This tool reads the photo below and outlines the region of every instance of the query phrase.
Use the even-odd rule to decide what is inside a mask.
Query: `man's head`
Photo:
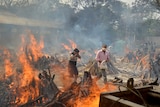
[[[73,51],[76,53],[79,53],[79,49],[75,48]]]
[[[106,51],[107,50],[107,46],[108,45],[104,44],[102,46],[102,51]]]

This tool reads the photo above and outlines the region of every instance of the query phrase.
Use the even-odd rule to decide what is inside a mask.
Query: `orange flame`
[[[6,58],[4,62],[5,66],[5,77],[7,78],[12,75],[13,75],[13,65],[10,60],[9,57],[10,59],[10,54],[8,50],[4,50],[4,56],[5,54],[7,58]]]
[[[72,49],[77,48],[77,44],[72,40],[68,39],[70,40],[68,40],[70,44]]]
[[[77,48],[77,44],[72,40],[68,39],[68,40],[70,44],[71,45],[67,45],[63,43],[62,42],[62,46],[68,51],[72,51],[70,50]]]
[[[62,45],[66,50],[71,51],[71,49],[68,45],[62,44]]]
[[[28,56],[26,54],[24,50],[24,47],[21,47],[20,55],[19,56],[19,60],[22,66],[22,71],[23,71],[21,75],[20,73],[19,88],[19,98],[17,98],[17,101],[19,105],[24,104],[28,102],[28,100],[32,100],[36,98],[37,96],[38,98],[39,92],[39,84],[38,71],[35,70],[30,64],[27,59]],[[34,37],[35,36],[31,34],[30,37],[31,42],[29,46],[29,48],[31,51],[34,57],[35,62],[37,59],[38,61],[38,59],[42,54],[41,49],[43,48],[43,44],[41,41],[41,45],[40,43],[39,45]],[[25,43],[24,38],[22,38],[22,42],[23,44]],[[28,89],[25,89],[26,88]]]
[[[16,100],[18,105],[21,105],[27,103],[30,99],[30,101],[35,99],[35,98],[39,96],[39,86],[40,80],[39,82],[38,74],[39,72],[33,68],[28,59],[28,58],[29,56],[26,55],[24,47],[23,47],[25,43],[25,39],[23,36],[22,41],[22,45],[19,56],[19,60],[21,64],[22,69],[22,73],[18,74],[19,73],[15,74],[18,75],[18,83],[13,83],[13,81],[10,85],[18,84],[18,97]],[[76,105],[73,107],[81,107],[79,106],[86,107],[98,107],[99,101],[99,97],[101,92],[104,91],[109,91],[109,89],[114,90],[115,88],[115,87],[111,85],[112,86],[107,85],[107,90],[106,89],[106,87],[99,90],[98,91],[96,86],[91,87],[91,94],[87,97],[82,99],[78,99],[76,102]],[[31,42],[28,46],[32,54],[34,59],[32,60],[36,61],[39,60],[37,59],[43,55],[41,51],[44,46],[44,44],[42,40],[39,44],[35,39],[33,34],[31,34],[30,37],[30,42]],[[13,73],[13,64],[9,61],[11,60],[6,60],[5,63],[6,77],[11,76]],[[68,49],[71,50],[72,48],[76,48],[77,46],[73,41],[69,40],[71,45],[71,48],[64,44],[61,44],[67,47],[64,49]],[[71,81],[67,73],[63,76],[67,78],[63,78],[63,82],[65,82],[66,83],[66,80],[70,80],[68,82],[70,82]],[[9,57],[10,55],[7,51],[4,51]],[[30,60],[32,57],[29,58]],[[67,83],[67,86],[66,87],[69,85]],[[60,69],[59,71],[61,71]]]
[[[4,63],[5,73],[5,77],[7,78],[13,75],[13,80],[9,85],[13,92],[13,94],[16,94],[16,102],[14,102],[18,105],[21,105],[27,103],[30,99],[30,101],[35,99],[35,98],[39,96],[39,84],[40,82],[38,76],[39,73],[31,66],[29,61],[28,58],[28,53],[27,55],[24,46],[26,38],[22,37],[22,47],[20,49],[19,56],[19,60],[21,67],[21,73],[17,71],[18,72],[14,72],[14,68],[13,63],[9,60],[11,59],[11,55],[8,50],[4,50],[3,55],[4,53],[5,58]],[[42,54],[41,50],[44,46],[42,41],[38,44],[35,38],[34,39],[34,35],[31,34],[30,37],[30,41],[29,46],[27,45],[29,49],[34,57],[34,61],[36,61],[40,56],[41,58]]]
[[[36,40],[37,39],[35,39],[33,34],[31,34],[30,37],[31,42],[29,46],[29,49],[31,49],[31,52],[34,56],[34,61],[37,61],[39,57],[41,57],[43,54],[42,55],[41,51],[44,47],[44,45],[43,41],[40,41],[39,45]]]
[[[117,87],[111,84],[107,84],[102,88],[101,89],[95,85],[92,86],[90,90],[91,92],[91,94],[85,98],[79,99],[77,100],[75,106],[73,107],[98,107],[99,105],[100,98],[100,94],[101,92],[105,92],[112,91],[117,89]]]
[[[7,60],[6,58],[5,63],[5,68],[6,76],[4,77],[8,77],[12,75],[13,73],[12,67],[13,65],[8,58]]]

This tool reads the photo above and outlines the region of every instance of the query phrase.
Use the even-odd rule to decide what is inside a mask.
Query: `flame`
[[[97,85],[93,85],[90,90],[91,94],[88,96],[84,98],[80,99],[77,100],[75,105],[73,106],[76,107],[99,107],[100,95],[100,93],[105,92],[107,92],[112,91],[117,89],[117,87],[116,86],[109,83],[105,85],[105,86],[101,88],[97,87]]]
[[[31,50],[32,55],[33,53],[34,61],[37,61],[39,57],[41,57],[43,55],[41,51],[44,47],[44,44],[42,40],[41,40],[39,44],[37,43],[36,39],[35,39],[33,34],[30,34],[30,38],[31,42],[29,46],[29,50],[30,48]]]
[[[72,40],[68,39],[68,40],[70,44],[72,49],[73,49],[77,48],[77,44]]]
[[[16,104],[19,106],[24,104],[28,102],[28,101],[32,101],[39,96],[39,85],[40,81],[38,77],[39,72],[35,69],[34,68],[30,63],[31,60],[35,61],[39,60],[37,59],[43,55],[43,53],[41,52],[44,46],[44,44],[42,40],[38,43],[33,34],[30,34],[29,36],[30,41],[28,46],[27,44],[27,48],[31,54],[26,54],[25,47],[24,47],[26,43],[26,37],[25,39],[23,35],[22,38],[22,43],[19,54],[19,61],[21,66],[22,72],[23,73],[19,73],[17,72],[14,74],[13,72],[13,65],[9,59],[6,59],[5,61],[5,65],[6,77],[13,75],[18,77],[16,79],[19,81],[14,81],[8,86],[11,88],[16,85],[17,87],[16,86],[17,91],[15,91],[15,92],[17,96],[16,100]],[[98,89],[95,85],[90,88],[91,94],[88,96],[84,98],[76,100],[76,103],[74,107],[81,107],[79,106],[86,107],[98,107],[99,105],[99,97],[101,92],[106,91],[113,90],[116,88],[109,84],[108,85],[101,89]],[[70,86],[72,80],[69,76],[68,72],[64,72],[67,70],[63,68],[63,72],[61,72],[64,76],[61,77],[64,79],[61,79],[65,86],[64,87],[66,88]],[[64,44],[62,44],[65,48],[66,49],[70,50],[77,47],[77,45],[71,40],[69,40],[71,47],[68,46]],[[4,52],[10,59],[10,55],[8,51],[4,51]],[[60,71],[62,70],[57,70]]]
[[[26,54],[25,47],[24,48],[26,41],[26,37],[25,39],[23,34],[22,39],[22,44],[18,56],[19,57],[17,63],[17,64],[22,66],[20,68],[22,72],[16,71],[15,73],[14,65],[11,61],[11,57],[12,59],[10,52],[6,49],[4,49],[3,54],[5,59],[4,60],[5,78],[5,79],[9,78],[13,81],[8,85],[10,89],[12,89],[13,94],[16,95],[16,101],[11,103],[15,103],[18,105],[16,106],[22,105],[28,102],[29,101],[33,100],[39,96],[39,84],[40,82],[38,76],[39,72],[35,69],[33,67],[30,63],[30,61],[28,58],[28,54]],[[39,44],[34,37],[35,36],[31,34],[30,37],[30,41],[29,45],[27,45],[33,56],[35,62],[40,56],[41,58],[42,54],[41,50],[44,46],[42,40]],[[12,77],[12,78],[9,77],[13,76]]]
[[[27,58],[28,57],[25,52],[24,50],[25,50],[23,46],[24,46],[23,44],[20,51],[19,60],[22,66],[22,71],[24,71],[20,74],[19,79],[19,95],[17,99],[18,104],[21,105],[19,104],[24,104],[28,102],[28,100],[32,100],[36,98],[37,96],[38,98],[39,92],[39,84],[38,71],[33,68],[30,64]],[[39,45],[37,42],[35,38],[34,39],[34,35],[31,34],[30,37],[30,42],[31,42],[28,47],[31,51],[32,55],[33,53],[34,59],[36,62],[41,55],[42,57],[42,53],[41,50],[43,47],[43,43],[42,41]],[[25,39],[23,36],[22,38],[22,42],[24,45],[25,41]]]
[[[67,45],[62,43],[62,45],[66,50],[71,51],[71,48]]]
[[[5,74],[6,76],[4,77],[8,77],[12,75],[13,74],[13,70],[12,69],[13,65],[8,58],[7,60],[6,58],[5,63]]]
[[[70,44],[71,45],[67,45],[63,43],[61,44],[67,51],[71,51],[73,49],[77,48],[77,44],[72,40],[68,39],[68,40]]]
[[[5,70],[5,78],[7,78],[12,75],[13,75],[13,65],[10,60],[10,56],[11,56],[8,50],[5,49],[4,52],[3,52],[6,57],[8,57],[4,60],[5,68],[4,66]]]

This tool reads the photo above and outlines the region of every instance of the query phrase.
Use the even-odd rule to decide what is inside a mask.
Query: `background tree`
[[[159,17],[157,17],[159,13],[159,9],[158,11],[157,8],[152,4],[156,2],[155,0],[136,0],[134,4],[133,5],[132,12],[134,21],[133,25],[134,23],[134,29],[133,27],[135,33],[134,34],[138,37],[155,36],[159,36],[156,34],[160,31],[157,30],[157,26],[159,28],[160,26],[158,25],[159,21]]]

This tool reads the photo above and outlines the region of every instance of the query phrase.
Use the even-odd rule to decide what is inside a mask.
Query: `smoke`
[[[107,25],[103,24],[104,21],[97,20],[97,23],[95,19],[99,15],[100,9],[97,11],[93,8],[89,7],[85,9],[87,9],[87,11],[84,9],[77,13],[75,11],[70,5],[58,3],[59,2],[53,3],[40,1],[43,2],[38,6],[35,3],[28,5],[31,8],[24,7],[23,9],[19,7],[20,8],[15,8],[11,10],[10,8],[6,9],[5,12],[12,13],[14,16],[22,18],[33,19],[41,21],[45,20],[57,23],[62,23],[53,28],[49,28],[41,27],[24,26],[5,24],[1,27],[6,30],[0,33],[0,46],[15,50],[19,49],[19,48],[21,44],[21,35],[29,36],[28,35],[28,30],[30,30],[36,38],[38,41],[42,37],[43,37],[44,43],[44,50],[43,48],[44,53],[50,54],[52,55],[56,53],[62,53],[67,52],[62,45],[62,43],[69,45],[68,39],[69,39],[75,42],[80,50],[86,50],[86,51],[90,50],[90,52],[94,54],[94,51],[100,48],[102,44],[106,43],[106,44],[110,45],[112,42],[113,38],[112,31],[109,31],[109,29],[112,25],[107,21],[106,22]],[[93,15],[98,15],[94,18],[93,22],[90,20]],[[56,8],[55,4],[59,5]]]
[[[28,35],[26,31],[31,30],[32,32],[39,41],[41,37],[43,37],[44,43],[44,47],[43,51],[45,53],[53,55],[57,53],[63,53],[67,52],[62,45],[62,43],[70,46],[69,39],[75,42],[80,50],[86,50],[91,52],[89,53],[94,53],[94,51],[100,48],[102,44],[112,45],[119,44],[118,40],[124,41],[132,46],[134,37],[138,31],[136,31],[139,26],[144,20],[132,11],[132,7],[127,7],[124,5],[122,5],[123,8],[117,6],[121,6],[118,1],[114,3],[112,2],[106,2],[104,6],[97,4],[96,7],[85,7],[80,11],[76,13],[75,10],[68,1],[65,1],[69,4],[62,4],[57,1],[53,2],[49,0],[40,2],[36,4],[36,0],[34,0],[34,3],[30,2],[30,8],[24,7],[26,8],[16,9],[10,10],[12,9],[7,9],[8,12],[12,12],[18,17],[22,17],[30,19],[35,19],[41,21],[50,21],[59,24],[54,26],[56,28],[46,28],[42,26],[40,27],[24,26],[6,25],[2,25],[2,28],[6,30],[0,33],[0,47],[6,47],[10,48],[14,50],[20,47],[21,35]],[[118,50],[117,47],[113,49]],[[117,13],[120,13],[119,17]]]
[[[19,33],[14,33],[16,32],[9,30],[11,29],[7,29],[11,26],[6,26],[3,28],[8,30],[4,30],[6,31],[0,33],[0,47],[4,49],[4,48],[8,48],[13,50],[17,49],[20,44],[21,39]]]

